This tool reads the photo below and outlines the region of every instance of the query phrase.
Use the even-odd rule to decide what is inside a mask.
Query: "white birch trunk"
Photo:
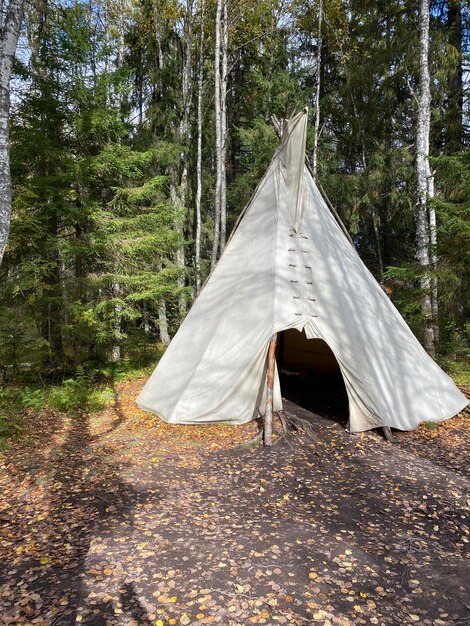
[[[168,345],[170,342],[170,338],[168,330],[168,324],[166,310],[166,304],[163,298],[159,301],[158,308],[158,319],[160,338],[161,342],[165,345]]]
[[[312,160],[313,177],[316,181],[317,176],[318,158],[318,143],[320,128],[320,99],[321,77],[321,65],[322,43],[322,32],[323,10],[323,0],[319,0],[318,26],[317,37],[317,55],[316,68],[317,76],[315,102],[315,109],[314,140]]]
[[[429,0],[420,0],[419,13],[419,31],[420,35],[419,56],[419,87],[416,150],[417,198],[416,208],[417,212],[417,259],[422,269],[421,287],[422,293],[422,312],[424,320],[424,347],[429,354],[435,355],[435,341],[433,325],[432,294],[432,288],[429,270],[431,262],[430,253],[430,227],[427,206],[429,189],[428,176],[430,174],[429,159],[430,112],[431,104],[429,62],[429,24],[430,20],[429,7]]]
[[[222,40],[221,51],[222,55],[221,66],[220,95],[220,131],[221,135],[220,172],[221,177],[220,184],[220,254],[222,254],[225,248],[226,238],[226,145],[227,123],[227,107],[226,109],[227,97],[228,69],[228,23],[227,0],[224,0],[223,4],[222,25]]]
[[[184,19],[183,32],[184,39],[183,44],[182,67],[182,112],[179,127],[179,139],[181,146],[181,172],[175,171],[172,186],[171,195],[173,203],[178,212],[176,227],[182,238],[184,233],[184,218],[182,214],[186,206],[188,186],[188,153],[186,144],[188,140],[190,107],[192,98],[192,43],[193,21],[193,3],[189,1],[186,15]],[[181,276],[178,280],[178,286],[183,290],[185,283],[184,275],[185,263],[184,247],[179,247],[176,254],[176,264],[181,270]],[[179,309],[180,315],[184,315],[187,306],[186,297],[182,291],[179,300]]]
[[[211,270],[215,268],[220,239],[221,196],[221,188],[222,170],[221,165],[222,143],[221,104],[221,45],[222,17],[224,0],[217,0],[216,11],[215,34],[214,71],[214,90],[215,112],[215,131],[216,153],[216,176],[214,206],[214,224],[213,241],[211,259]]]
[[[204,2],[201,2],[201,9],[200,33],[199,52],[198,79],[197,114],[197,156],[196,175],[197,179],[196,186],[196,222],[195,245],[195,290],[196,296],[199,292],[201,287],[201,269],[200,265],[201,257],[201,230],[202,226],[201,209],[202,187],[202,150],[203,98],[204,60]]]
[[[2,6],[5,16],[0,12],[0,150],[0,264],[1,264],[8,238],[11,218],[11,201],[12,197],[10,167],[9,123],[10,105],[10,78],[18,41],[20,27],[23,15],[24,0],[9,0],[6,7]]]

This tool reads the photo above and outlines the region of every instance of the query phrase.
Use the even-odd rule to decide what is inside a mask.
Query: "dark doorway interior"
[[[330,348],[322,339],[307,339],[304,333],[294,329],[290,329],[279,334],[277,357],[280,379],[282,396],[303,407],[346,426],[348,419],[348,397],[338,363]]]

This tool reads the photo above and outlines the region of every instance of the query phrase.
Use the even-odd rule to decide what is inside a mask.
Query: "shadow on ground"
[[[291,405],[287,409],[310,421],[310,431],[279,438],[272,449],[234,447],[212,452],[207,445],[192,455],[175,440],[170,450],[171,434],[180,432],[166,426],[165,453],[158,454],[162,433],[148,428],[127,430],[128,410],[124,407],[92,421],[86,416],[50,423],[38,445],[2,454],[0,525],[2,536],[0,583],[1,624],[33,624],[61,626],[79,623],[97,626],[127,625],[274,624],[298,625],[321,624],[420,624],[432,626],[463,625],[469,618],[464,589],[469,578],[464,558],[468,543],[467,515],[468,479],[398,446],[393,446],[375,436],[348,436],[339,425]]]

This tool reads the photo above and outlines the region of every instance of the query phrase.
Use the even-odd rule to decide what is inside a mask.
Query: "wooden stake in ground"
[[[272,433],[273,411],[273,388],[274,380],[275,358],[275,354],[277,339],[277,333],[275,333],[270,340],[268,351],[268,355],[266,385],[266,404],[264,424],[264,445],[268,446],[272,446]]]

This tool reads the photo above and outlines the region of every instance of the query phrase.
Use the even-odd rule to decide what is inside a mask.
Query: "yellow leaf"
[[[162,620],[158,619],[157,621],[156,619],[155,626],[164,626],[164,624]]]
[[[204,613],[198,613],[196,616],[196,617],[198,620],[202,620],[205,616]]]
[[[309,574],[309,578],[312,579],[316,579],[318,576],[319,575],[315,572],[310,572]]]
[[[177,597],[175,596],[171,597],[167,600],[169,601],[167,602],[174,603],[177,601]]]
[[[358,605],[354,605],[354,610],[357,612],[362,612],[362,608]]]
[[[49,560],[48,557],[44,556],[40,558],[40,563],[44,565],[48,563]]]
[[[360,595],[362,598],[366,598],[367,596],[367,594],[363,592],[360,592]]]

